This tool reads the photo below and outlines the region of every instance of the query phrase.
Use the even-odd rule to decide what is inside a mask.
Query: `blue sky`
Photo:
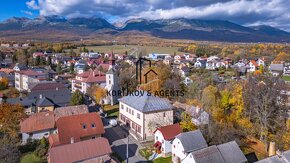
[[[68,18],[75,17],[83,17],[96,16],[108,19],[112,22],[122,22],[132,18],[159,19],[185,18],[192,19],[213,19],[226,20],[243,25],[268,25],[289,31],[290,31],[290,0],[0,0],[0,21],[14,16],[19,17],[28,17],[33,18],[43,14],[43,16],[56,15],[63,16]]]

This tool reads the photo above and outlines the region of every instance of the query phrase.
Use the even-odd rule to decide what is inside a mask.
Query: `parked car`
[[[118,124],[116,119],[110,119],[109,122],[110,125],[114,127],[118,125],[116,124]]]

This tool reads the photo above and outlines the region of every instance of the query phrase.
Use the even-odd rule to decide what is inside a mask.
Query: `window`
[[[138,126],[137,131],[139,133],[141,133],[141,128],[142,127]]]
[[[134,110],[131,111],[132,115],[134,115]]]
[[[137,113],[137,118],[140,119],[140,115],[141,114]]]
[[[126,107],[126,112],[128,112],[128,107]]]
[[[121,109],[124,109],[124,105],[122,103],[121,105]]]
[[[95,139],[97,137],[93,136],[92,139]]]
[[[173,148],[175,148],[175,145],[173,145]]]
[[[166,112],[163,113],[163,118],[166,117]]]
[[[96,127],[95,123],[92,123],[91,126],[92,128]]]
[[[131,109],[129,107],[129,112],[131,115]]]
[[[82,125],[83,129],[86,129],[86,124],[84,124]]]
[[[48,134],[49,133],[45,133],[44,136],[47,136]]]
[[[158,140],[158,136],[156,136],[156,140]]]
[[[164,140],[162,140],[162,144],[164,144]]]

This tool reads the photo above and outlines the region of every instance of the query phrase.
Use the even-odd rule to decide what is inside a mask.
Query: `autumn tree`
[[[101,86],[97,86],[95,94],[95,98],[97,103],[100,104],[102,104],[103,97],[104,99],[106,96],[106,90],[105,89],[100,87]]]
[[[9,84],[9,82],[8,78],[4,77],[5,78],[1,78],[0,81],[0,90],[3,90],[7,88]]]
[[[185,132],[192,131],[197,129],[197,127],[194,123],[193,125],[192,118],[193,117],[189,114],[185,112],[184,111],[181,115],[181,120],[180,125],[184,133]]]
[[[19,141],[17,139],[9,137],[10,136],[4,135],[0,135],[0,162],[3,163],[16,163],[20,162],[20,158],[21,154],[19,150],[18,151],[18,147]]]

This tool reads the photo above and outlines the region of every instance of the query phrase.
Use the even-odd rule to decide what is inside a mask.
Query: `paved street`
[[[121,128],[120,126],[115,126],[117,127],[106,127],[105,132],[106,130],[105,137],[108,138],[113,151],[114,152],[118,153],[123,159],[126,159],[126,149],[128,133]],[[130,163],[141,162],[147,162],[146,159],[141,156],[140,155],[138,151],[139,151],[140,145],[133,137],[129,135],[129,161]]]

